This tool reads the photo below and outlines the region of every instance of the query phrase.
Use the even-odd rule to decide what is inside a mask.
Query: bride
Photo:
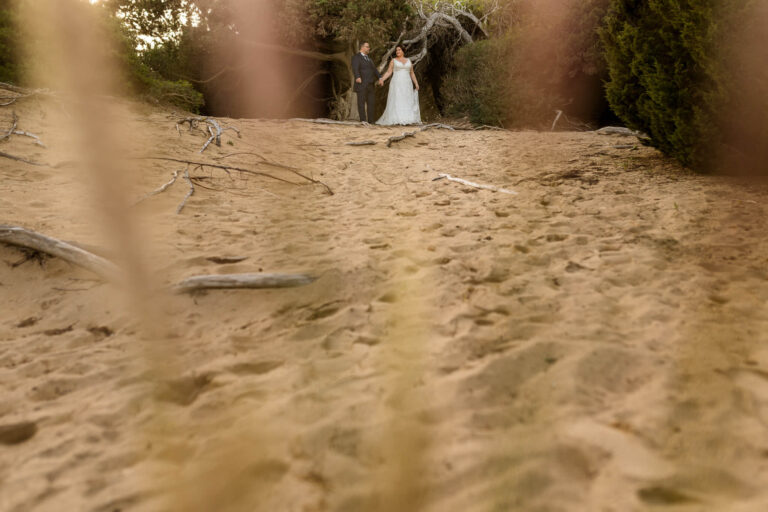
[[[398,46],[396,50],[396,56],[390,63],[388,69],[379,82],[382,86],[384,81],[393,76],[390,86],[385,111],[376,123],[378,125],[397,125],[420,124],[421,120],[418,94],[419,86],[410,60],[406,58],[402,47]]]

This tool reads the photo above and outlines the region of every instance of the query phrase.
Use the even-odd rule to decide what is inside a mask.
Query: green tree
[[[609,0],[570,0],[544,4],[537,0],[522,0],[504,4],[492,21],[489,40],[463,47],[458,53],[443,89],[450,115],[467,116],[475,123],[508,126],[531,126],[540,128],[551,125],[556,110],[565,111],[568,117],[596,124],[610,115],[604,96],[602,81],[606,72],[598,31]]]
[[[22,54],[21,42],[24,36],[18,22],[18,3],[14,0],[0,0],[0,81],[18,84],[23,81],[27,66],[25,64]]]
[[[710,0],[613,0],[602,35],[610,76],[607,86],[608,101],[615,112],[627,125],[648,134],[651,144],[688,166],[703,171],[712,169],[718,155],[740,141],[728,141],[726,112],[743,112],[748,109],[739,106],[745,87],[750,88],[756,98],[768,96],[768,79],[763,71],[767,62],[746,73],[737,67],[744,44],[759,44],[761,40],[739,43],[734,36],[752,24],[752,14],[759,3],[752,0],[734,0],[720,4]],[[768,112],[764,98],[762,103],[755,103],[759,119],[768,119]],[[764,121],[752,128],[764,136],[767,128]],[[735,149],[748,155],[757,149],[754,145]],[[761,41],[765,48],[765,29],[763,25]]]

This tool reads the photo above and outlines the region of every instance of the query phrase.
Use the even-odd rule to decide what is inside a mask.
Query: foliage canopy
[[[746,109],[739,105],[747,89],[751,89],[760,119],[751,129],[765,140],[768,130],[765,120],[768,115],[768,77],[765,73],[766,57],[762,57],[762,66],[753,61],[750,69],[737,69],[742,56],[753,45],[760,46],[760,40],[746,41],[733,36],[744,32],[757,19],[767,19],[753,16],[759,3],[752,0],[735,0],[720,6],[710,0],[651,0],[640,2],[636,0],[613,0],[602,35],[610,76],[607,86],[607,98],[615,113],[628,125],[649,134],[651,144],[688,166],[701,170],[710,170],[718,155],[732,148],[748,156],[756,150],[757,141],[738,148],[743,140],[728,140],[727,112],[737,115]],[[764,27],[753,30],[765,33]]]

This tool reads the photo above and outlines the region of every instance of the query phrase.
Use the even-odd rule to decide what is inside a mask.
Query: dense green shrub
[[[137,50],[138,42],[136,38],[119,19],[111,18],[107,22],[112,29],[109,37],[113,42],[113,58],[119,63],[124,75],[123,80],[126,87],[124,92],[140,96],[146,99],[168,105],[172,105],[193,112],[198,112],[204,103],[202,94],[195,89],[192,84],[185,80],[179,79],[169,79],[151,67],[141,53]]]
[[[0,82],[5,82],[18,83],[21,75],[18,47],[20,37],[15,18],[15,13],[11,6],[10,0],[0,0]]]
[[[93,8],[98,15],[99,25],[104,42],[102,49],[110,60],[117,62],[122,73],[118,84],[122,86],[119,92],[130,95],[138,95],[146,99],[177,106],[192,111],[198,111],[203,104],[202,95],[195,90],[190,83],[182,80],[167,80],[145,63],[137,49],[137,40],[122,20],[112,15],[99,5],[75,4],[77,8],[85,10]],[[0,81],[33,86],[51,86],[51,84],[31,83],[29,59],[23,56],[39,43],[32,41],[33,37],[28,28],[19,23],[19,2],[12,0],[0,0]]]
[[[545,127],[551,125],[556,110],[562,110],[570,117],[597,124],[608,116],[609,110],[605,101],[602,80],[606,69],[600,49],[598,30],[602,17],[606,11],[608,0],[571,0],[558,4],[559,10],[538,4],[533,0],[509,3],[502,15],[507,19],[498,24],[491,39],[466,46],[459,51],[441,92],[446,100],[448,114],[466,116],[477,123],[511,126]]]
[[[719,7],[711,0],[613,0],[602,35],[610,77],[607,87],[607,98],[615,113],[629,126],[647,133],[653,145],[686,165],[699,170],[710,170],[728,143],[725,112],[736,108],[742,92],[737,80],[746,76],[733,67],[738,61],[738,45],[732,35],[743,29],[749,20],[746,16],[751,0],[733,0]],[[759,68],[749,75],[750,86],[768,94],[768,80]],[[763,100],[761,118],[768,117]],[[765,124],[759,129],[765,132]]]
[[[485,40],[463,47],[456,53],[453,70],[447,78],[441,91],[446,104],[446,113],[451,116],[468,117],[472,123],[510,127],[535,124],[546,117],[551,117],[552,106],[558,102],[556,97],[544,93],[525,81],[525,72],[518,67],[516,50],[518,38],[507,36],[502,38]]]
[[[473,123],[503,125],[508,121],[509,105],[511,101],[508,88],[501,86],[507,79],[508,72],[506,64],[511,53],[511,46],[507,40],[496,39],[479,42],[462,48],[455,54],[454,69],[445,80],[441,93],[446,104],[447,114],[454,116],[467,116]]]

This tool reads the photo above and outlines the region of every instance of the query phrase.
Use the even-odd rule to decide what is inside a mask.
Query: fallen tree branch
[[[630,128],[622,127],[611,126],[607,126],[599,129],[594,132],[601,135],[618,135],[635,136],[642,137],[643,135],[641,132],[632,130]]]
[[[47,146],[41,141],[40,137],[32,133],[20,130],[16,130],[12,133],[16,135],[25,136],[31,138],[35,140],[35,144],[45,148],[47,148]]]
[[[0,225],[0,242],[36,250],[62,259],[70,263],[88,270],[108,280],[116,278],[120,273],[118,267],[108,260],[68,243],[21,227],[4,225]]]
[[[211,275],[196,276],[183,280],[172,288],[178,293],[189,293],[212,289],[260,289],[297,287],[310,284],[317,279],[307,274],[284,274],[253,273],[249,274]]]
[[[1,137],[0,138],[0,142],[9,139],[16,129],[18,124],[18,119],[19,119],[15,112],[13,110],[12,115],[11,128],[8,130],[6,134]]]
[[[429,130],[434,128],[441,129],[446,129],[452,131],[456,130],[452,126],[439,123],[434,123],[423,126],[412,132],[404,132],[400,135],[391,137],[387,140],[386,145],[388,148],[391,147],[392,143],[400,141],[410,137],[414,137],[417,133]]]
[[[420,131],[418,130],[411,132],[404,132],[398,136],[393,136],[387,139],[386,144],[387,148],[391,147],[392,143],[401,141],[407,138],[411,137],[415,137],[415,135]]]
[[[491,185],[485,185],[476,183],[459,178],[455,178],[448,174],[440,173],[438,177],[433,179],[432,181],[436,181],[441,179],[445,179],[475,188],[482,189],[491,190],[491,191],[504,193],[506,194],[517,195],[518,193],[514,191],[498,187]]]
[[[489,125],[483,125],[476,127],[471,129],[471,130],[476,131],[488,130],[495,131],[511,131],[507,129],[502,127],[501,127]]]
[[[250,155],[259,157],[262,161],[266,162],[267,160],[261,154],[253,152],[234,152],[236,153],[232,153],[216,157],[213,157],[213,159],[218,161],[221,160],[235,156],[244,155]]]
[[[221,136],[225,130],[231,130],[237,133],[238,138],[241,138],[240,130],[231,126],[223,126],[215,119],[211,117],[191,117],[180,120],[176,124],[177,131],[181,134],[179,126],[188,123],[191,131],[198,128],[200,123],[208,124],[208,133],[210,136],[199,152],[202,153],[206,150],[213,141],[219,148],[221,145]]]
[[[210,125],[208,128],[209,134],[210,132],[210,137],[204,145],[200,151],[200,153],[203,153],[208,146],[209,146],[211,142],[215,140],[217,141],[217,145],[220,146],[220,132],[216,133],[214,133],[213,129]]]
[[[182,201],[179,205],[177,209],[176,214],[180,214],[184,207],[188,199],[194,194],[195,190],[194,185],[189,175],[189,167],[186,168],[184,173],[184,177],[189,184],[190,188],[188,192]]]
[[[310,122],[308,123],[323,124],[343,125],[352,126],[371,126],[367,123],[365,123],[358,121],[340,121],[322,118],[315,119],[299,118],[292,118],[287,121]]]
[[[148,193],[134,203],[134,206],[139,204],[149,198],[155,195],[162,193],[172,185],[174,184],[178,177],[180,171],[176,169],[173,173],[171,180],[152,191]]]
[[[554,131],[556,125],[563,113],[563,111],[561,110],[556,110],[556,116],[553,122],[551,129],[551,131]]]
[[[49,165],[34,161],[29,160],[9,154],[4,152],[0,152],[0,157],[6,158],[36,166],[45,167],[49,167]]]
[[[234,171],[246,174],[265,177],[293,185],[302,185],[298,183],[280,177],[246,168],[188,160],[166,157],[147,156],[145,157],[135,157],[136,160],[153,160],[168,161],[193,165],[201,168],[208,167],[224,170],[225,172]],[[330,196],[335,194],[328,185],[321,181],[307,176],[300,172],[295,168],[272,162],[262,161],[261,164],[277,167],[285,170],[311,183],[320,185],[324,187]]]
[[[18,126],[19,118],[14,110],[12,116],[11,126],[7,133],[0,138],[0,142],[10,139],[11,135],[16,135],[25,136],[34,139],[36,144],[45,148],[46,146],[37,135],[21,130],[17,130]]]
[[[377,143],[374,141],[366,140],[368,141],[357,141],[345,142],[345,145],[352,146],[376,145]]]
[[[0,82],[0,89],[12,92],[18,94],[18,96],[4,96],[0,97],[0,101],[5,101],[4,103],[0,103],[0,106],[10,106],[18,101],[39,96],[57,97],[57,94],[47,89],[30,89],[3,82]]]
[[[0,225],[0,242],[24,248],[31,249],[53,256],[90,271],[107,280],[113,280],[121,273],[119,268],[112,262],[69,243],[17,226]],[[179,293],[187,293],[210,289],[259,289],[296,287],[310,284],[317,279],[309,274],[279,274],[253,273],[251,274],[211,275],[194,276],[186,279],[173,286],[173,290]]]
[[[439,123],[432,123],[422,127],[419,131],[425,131],[431,129],[445,129],[450,131],[454,131],[457,129],[456,128],[450,125]]]
[[[11,84],[6,82],[0,82],[0,88],[14,92],[20,94],[32,94],[36,92],[41,92],[41,91],[29,89]]]

